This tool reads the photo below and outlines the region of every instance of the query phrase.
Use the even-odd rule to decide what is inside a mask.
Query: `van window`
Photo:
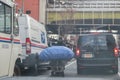
[[[78,42],[80,47],[84,49],[87,48],[101,50],[109,50],[107,49],[112,50],[114,50],[112,49],[116,47],[114,46],[116,46],[114,37],[111,35],[90,35],[88,36],[81,36],[79,37],[79,41]]]
[[[12,16],[11,18],[12,14],[11,11],[12,11],[10,7],[5,5],[2,3],[0,3],[0,32],[6,33],[8,33],[6,34],[11,33],[11,28],[12,26],[11,22],[12,24],[11,20],[12,22]]]
[[[106,36],[96,36],[96,44],[98,48],[96,49],[103,50],[107,50],[108,49],[107,46]]]
[[[113,50],[116,46],[115,38],[112,36],[108,35],[107,38],[107,45],[109,49],[109,50]]]
[[[108,48],[108,46],[106,36],[102,35],[91,35],[87,36],[83,36],[79,37],[79,46],[82,48],[88,48],[88,47],[93,49],[102,50],[107,50]],[[111,43],[111,41],[108,42]]]
[[[94,46],[95,45],[95,41],[94,36],[84,36],[80,37],[80,38],[79,42],[82,47],[89,46]]]
[[[106,42],[106,37],[104,36],[98,36],[96,37],[97,43],[97,45],[102,46],[106,46],[107,45]]]

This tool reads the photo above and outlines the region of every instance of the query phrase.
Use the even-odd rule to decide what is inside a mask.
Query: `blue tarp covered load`
[[[39,59],[42,60],[46,61],[55,60],[69,60],[73,58],[74,56],[74,54],[72,50],[64,46],[51,46],[53,47],[49,47],[43,50],[39,53]]]

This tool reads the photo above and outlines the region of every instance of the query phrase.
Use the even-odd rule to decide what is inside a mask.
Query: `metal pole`
[[[62,26],[61,24],[58,28],[58,32],[59,38],[60,40],[61,32],[61,26]]]
[[[48,1],[46,0],[45,3],[45,27],[47,30],[47,25],[46,27],[47,21],[47,6],[48,2],[47,4]],[[41,3],[40,1],[39,3]],[[40,20],[40,19],[39,18],[39,20]]]
[[[24,13],[24,0],[22,0],[22,13]]]

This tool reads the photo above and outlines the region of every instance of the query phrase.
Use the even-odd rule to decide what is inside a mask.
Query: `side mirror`
[[[19,34],[19,28],[20,27],[16,26],[13,28],[13,32],[15,36],[18,36]]]

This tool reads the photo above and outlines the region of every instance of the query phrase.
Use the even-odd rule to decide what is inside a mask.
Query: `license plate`
[[[93,56],[93,54],[84,54],[84,56],[82,57],[87,58],[92,58]]]

